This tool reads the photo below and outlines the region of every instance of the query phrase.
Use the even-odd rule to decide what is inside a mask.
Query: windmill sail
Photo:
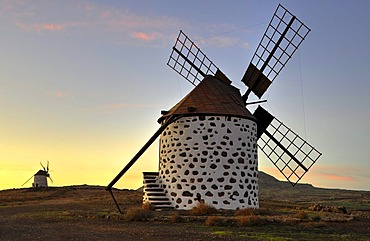
[[[242,79],[242,81],[249,89],[245,95],[246,99],[251,91],[260,98],[265,92],[295,52],[311,30],[303,23],[293,15],[289,11],[279,4],[266,30]]]
[[[280,121],[265,110],[259,106],[253,114],[258,121],[258,126],[257,137],[259,138],[258,142],[258,146],[285,177],[293,186],[297,183],[318,159],[322,154]]]
[[[167,63],[168,67],[169,66],[178,73],[195,86],[207,75],[212,75],[230,84],[231,82],[218,68],[195,44],[193,41],[191,41],[181,30],[172,49],[170,57]]]

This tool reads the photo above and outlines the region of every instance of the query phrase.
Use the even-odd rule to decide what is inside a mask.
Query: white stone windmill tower
[[[49,171],[49,161],[47,161],[47,165],[46,169],[45,167],[40,161],[40,165],[41,165],[43,169],[38,171],[22,185],[22,186],[26,184],[27,182],[33,178],[34,178],[34,182],[32,183],[32,187],[36,188],[41,187],[48,187],[47,177],[48,178],[53,182],[53,181],[50,176]]]
[[[112,192],[112,187],[154,141],[160,135],[159,156],[159,172],[144,172],[144,201],[149,202],[158,208],[171,207],[178,209],[190,209],[202,201],[220,209],[258,208],[258,162],[257,153],[259,147],[293,186],[297,183],[322,154],[314,148],[260,106],[254,111],[253,116],[246,107],[251,103],[247,103],[248,95],[252,92],[260,98],[274,80],[311,30],[287,10],[280,3],[241,81],[249,88],[243,96],[237,88],[232,86],[231,82],[181,30],[167,64],[196,87],[169,111],[162,111],[162,115],[158,121],[161,127],[107,187],[119,209]]]

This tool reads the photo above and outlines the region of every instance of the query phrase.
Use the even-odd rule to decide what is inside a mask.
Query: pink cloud
[[[53,94],[54,97],[62,97],[64,94],[60,91],[55,91]]]
[[[323,174],[322,176],[327,179],[331,180],[342,181],[354,181],[354,178],[349,176],[344,176],[332,174]]]
[[[147,34],[143,32],[134,32],[130,34],[135,38],[138,39],[145,41],[149,41],[153,40],[157,38],[159,34],[157,33]]]
[[[165,28],[178,27],[180,24],[178,20],[174,18],[165,17],[165,16],[150,17],[137,15],[133,13],[127,9],[119,9],[121,10],[113,9],[105,9],[100,11],[98,15],[103,23],[113,28],[121,31],[123,29],[135,29],[140,28],[161,29]]]
[[[52,24],[48,23],[50,24],[39,24],[34,26],[34,29],[38,31],[46,30],[47,31],[61,31],[65,30],[65,26],[64,26],[60,24]]]
[[[65,96],[66,94],[61,91],[57,91],[59,90],[53,92],[51,91],[46,93],[47,96],[58,98]]]
[[[25,24],[19,21],[18,20],[15,24],[17,27],[23,30],[28,31],[34,31],[38,32],[47,31],[51,32],[58,31],[65,31],[66,27],[75,26],[79,24],[70,23],[58,24],[50,23],[32,24]]]

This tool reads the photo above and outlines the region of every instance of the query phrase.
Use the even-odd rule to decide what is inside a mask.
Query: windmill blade
[[[47,159],[47,170],[45,171],[49,172],[49,161]]]
[[[28,180],[21,185],[22,187],[34,177],[34,175],[32,175]]]
[[[53,184],[53,181],[50,175],[48,177]]]
[[[251,91],[260,98],[265,92],[295,52],[311,30],[303,23],[280,4],[279,4],[262,38],[242,79],[243,83],[248,86],[248,90],[244,96],[246,100]]]
[[[258,121],[257,139],[259,137],[258,146],[285,177],[294,187],[298,182],[318,159],[321,155],[321,153],[281,122],[270,114],[266,110],[259,106],[253,114]]]
[[[46,169],[40,160],[40,165],[41,165],[44,171],[46,171]]]
[[[172,49],[172,51],[167,64],[169,66],[192,84],[195,86],[203,79],[205,75],[212,75],[230,84],[231,82],[218,68],[195,44],[193,41],[191,41],[181,30]]]

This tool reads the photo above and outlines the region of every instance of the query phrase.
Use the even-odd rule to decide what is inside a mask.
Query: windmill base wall
[[[182,118],[168,126],[161,135],[160,142],[160,152],[159,181],[173,207],[177,209],[190,209],[202,202],[209,204],[218,209],[259,208],[258,195],[258,171],[256,134],[258,126],[254,120],[236,117],[214,116],[193,116]]]
[[[34,187],[46,187],[48,186],[47,181],[47,177],[44,175],[35,175],[34,178],[34,183],[31,185]]]

